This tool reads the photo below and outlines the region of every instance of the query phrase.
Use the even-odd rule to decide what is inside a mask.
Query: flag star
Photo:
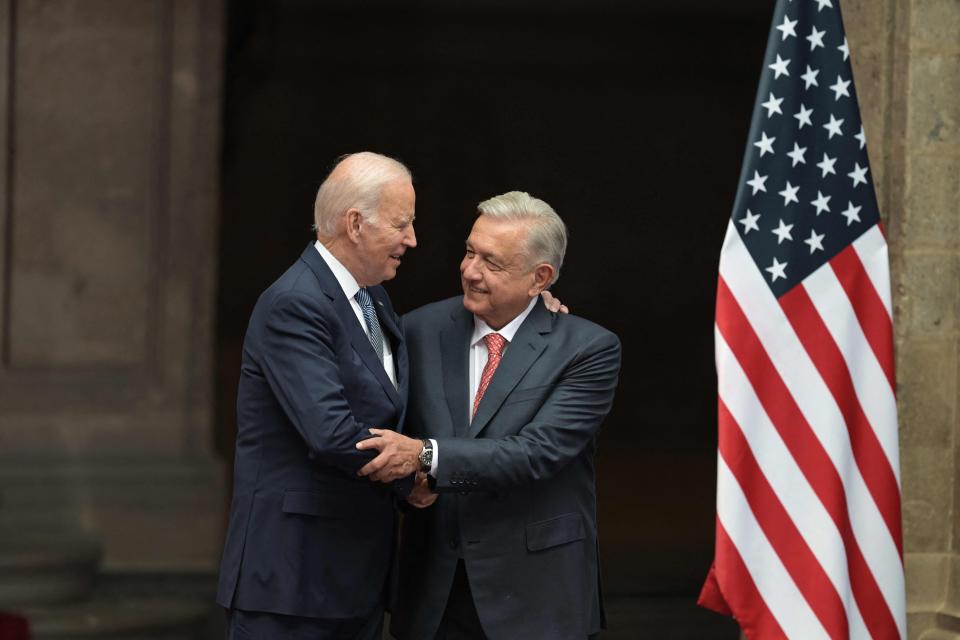
[[[830,7],[832,8],[833,7],[832,2],[832,0],[815,0],[819,6],[818,7],[818,12],[824,8],[824,6]]]
[[[759,230],[759,228],[756,221],[760,218],[760,214],[754,214],[748,209],[745,217],[738,221],[745,226],[743,232],[745,236],[750,230]]]
[[[776,258],[773,258],[773,262],[771,266],[765,269],[767,271],[771,274],[772,282],[775,282],[779,278],[786,279],[785,268],[787,266],[788,262],[779,263]]]
[[[827,174],[837,174],[834,168],[837,158],[831,158],[824,152],[823,160],[815,165],[822,170],[822,178],[825,178]]]
[[[795,141],[794,145],[794,149],[786,154],[788,156],[792,159],[792,166],[795,167],[799,163],[806,164],[805,160],[804,155],[807,149],[806,147],[801,148]]]
[[[772,230],[772,233],[778,237],[777,245],[781,244],[783,240],[792,240],[791,230],[794,224],[786,225],[782,219],[779,220],[779,228]]]
[[[795,28],[799,20],[790,21],[788,17],[785,14],[782,24],[776,27],[776,29],[781,31],[782,35],[782,41],[786,40],[790,36],[796,37],[796,33]]]
[[[776,98],[772,91],[767,102],[762,103],[762,106],[768,110],[767,114],[768,118],[775,113],[782,114],[780,106],[784,99],[785,98]]]
[[[854,136],[860,143],[860,149],[864,148],[866,142],[865,133],[863,126],[861,125],[859,133]]]
[[[841,129],[844,119],[836,119],[833,114],[831,114],[829,123],[823,125],[823,129],[824,127],[829,133],[828,139],[832,139],[833,135],[842,135]]]
[[[855,221],[860,222],[859,212],[863,208],[860,206],[854,206],[852,202],[848,202],[848,206],[846,210],[840,213],[847,219],[847,225],[849,226]]]
[[[817,234],[812,228],[810,237],[802,242],[806,243],[810,248],[810,254],[812,254],[817,250],[824,251],[823,247],[822,242],[826,234]]]
[[[851,80],[844,81],[840,75],[837,76],[837,81],[834,85],[830,85],[830,87],[835,93],[835,100],[839,100],[841,96],[851,97],[848,91],[848,87],[851,83]]]
[[[866,175],[868,168],[866,167],[860,167],[859,163],[855,163],[855,167],[853,171],[847,174],[853,181],[853,187],[855,187],[860,183],[867,184]]]
[[[826,30],[818,31],[815,26],[811,26],[811,33],[806,38],[810,43],[810,50],[814,51],[817,46],[824,48],[823,37],[826,33]]]
[[[819,74],[819,69],[814,70],[807,64],[806,72],[799,77],[804,80],[805,84],[805,89],[809,89],[811,85],[812,86],[819,86],[817,79],[817,75]]]
[[[753,144],[760,149],[760,157],[762,157],[767,153],[774,154],[772,145],[776,138],[774,137],[767,137],[766,133],[762,131],[762,138],[758,141]]]
[[[787,181],[784,190],[777,193],[784,197],[784,206],[787,206],[791,201],[799,203],[799,200],[797,196],[797,193],[799,189],[799,186],[795,187],[791,185],[789,181]]]
[[[802,103],[800,109],[793,117],[798,118],[799,125],[798,129],[802,130],[805,125],[809,125],[812,126],[812,122],[810,117],[814,110],[806,108]]]
[[[765,183],[768,176],[761,176],[755,169],[754,177],[745,183],[753,188],[752,195],[756,195],[758,191],[766,192]]]
[[[817,210],[815,215],[819,216],[822,211],[830,212],[829,203],[831,196],[824,196],[819,189],[817,192],[817,199],[810,203],[815,206]]]
[[[778,53],[776,56],[776,62],[767,66],[774,71],[776,80],[782,75],[790,76],[789,71],[786,69],[791,59],[783,60]]]
[[[844,41],[842,45],[841,45],[836,48],[843,53],[843,58],[845,62],[849,58],[849,48],[846,36],[844,37]],[[817,0],[818,2],[821,0]]]

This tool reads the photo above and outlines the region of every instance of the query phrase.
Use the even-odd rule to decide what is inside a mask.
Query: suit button
[[[455,539],[450,539],[449,544],[450,548],[454,550],[458,548],[460,543],[459,539],[453,538]]]

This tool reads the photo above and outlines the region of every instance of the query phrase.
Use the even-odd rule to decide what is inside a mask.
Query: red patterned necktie
[[[501,360],[504,347],[508,341],[498,333],[488,333],[483,339],[486,345],[488,352],[488,358],[483,370],[473,405],[473,415],[475,416],[481,400]]]

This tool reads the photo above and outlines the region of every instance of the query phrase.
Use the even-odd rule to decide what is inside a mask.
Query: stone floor
[[[41,611],[35,619],[34,638],[41,640],[115,639],[120,640],[224,640],[223,613],[213,602],[214,578],[208,575],[114,575],[99,576],[91,597],[85,601]],[[673,640],[738,640],[737,627],[732,621],[697,607],[692,596],[615,596],[607,598],[608,630],[601,635],[602,640],[668,639]],[[155,631],[146,633],[148,626]]]

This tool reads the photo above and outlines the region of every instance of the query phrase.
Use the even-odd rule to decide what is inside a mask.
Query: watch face
[[[432,447],[425,445],[424,449],[420,452],[419,457],[421,471],[427,471],[431,468],[432,462],[433,452]]]

